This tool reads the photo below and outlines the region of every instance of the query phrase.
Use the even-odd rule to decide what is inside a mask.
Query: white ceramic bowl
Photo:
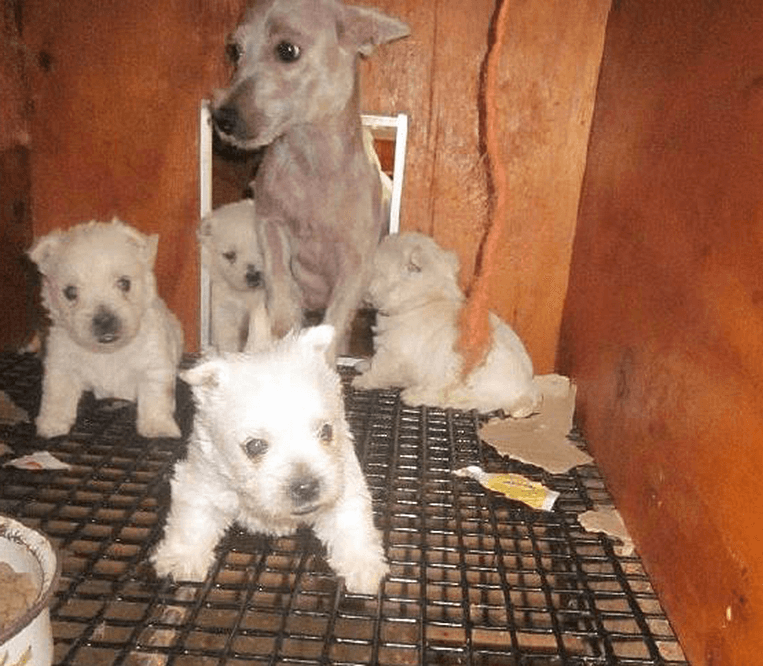
[[[50,541],[42,534],[7,516],[0,515],[0,562],[6,562],[17,572],[29,573],[37,587],[37,595],[33,604],[25,613],[0,631],[0,664],[32,666],[50,666],[53,661],[53,641],[49,610],[49,605],[60,575],[60,561]]]

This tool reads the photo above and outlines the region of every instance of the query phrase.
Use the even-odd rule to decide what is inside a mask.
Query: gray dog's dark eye
[[[227,260],[231,264],[235,262],[237,256],[235,251],[227,251],[222,254],[223,258]]]
[[[131,287],[131,282],[130,278],[126,277],[120,277],[117,281],[117,285],[118,289],[125,293],[129,292]]]
[[[234,66],[238,65],[240,61],[243,54],[243,49],[239,43],[235,42],[230,42],[225,46],[226,55],[229,60]]]
[[[289,63],[298,60],[301,54],[301,50],[299,46],[287,41],[281,41],[276,47],[276,53],[278,57],[282,62]]]
[[[266,440],[258,438],[253,438],[246,441],[243,446],[245,452],[248,457],[253,458],[263,455],[268,450],[268,444]]]
[[[69,285],[63,289],[63,293],[65,298],[70,301],[76,300],[78,296],[78,291],[76,287],[72,285]]]

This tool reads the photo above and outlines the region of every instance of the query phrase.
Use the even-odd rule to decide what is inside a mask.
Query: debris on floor
[[[605,507],[587,511],[579,515],[578,519],[581,525],[589,532],[601,532],[620,540],[622,545],[620,554],[624,556],[632,555],[634,551],[634,545],[620,514],[614,507]]]
[[[4,466],[8,466],[31,471],[56,470],[61,470],[70,469],[70,465],[60,460],[48,451],[38,451],[31,454],[19,457],[6,462]]]
[[[546,511],[550,511],[559,495],[556,491],[551,490],[540,483],[515,473],[487,473],[478,466],[468,466],[453,471],[454,475],[464,477],[469,477],[474,479],[487,489],[503,494],[507,498],[519,501],[532,508]]]
[[[543,393],[543,402],[538,413],[524,419],[492,419],[478,430],[480,437],[500,454],[544,469],[553,474],[566,473],[575,466],[592,463],[592,458],[569,441],[568,436],[573,426],[576,390],[575,385],[567,377],[551,374],[536,377],[535,381],[539,384]]]

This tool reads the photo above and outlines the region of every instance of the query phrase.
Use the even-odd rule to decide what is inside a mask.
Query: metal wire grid
[[[278,540],[231,530],[220,547],[218,561],[204,584],[172,585],[156,580],[146,558],[160,536],[169,500],[167,479],[184,446],[173,440],[144,440],[134,433],[134,406],[114,401],[82,400],[77,424],[69,436],[48,441],[36,440],[30,423],[1,427],[0,436],[18,455],[45,447],[73,467],[63,472],[27,472],[0,467],[0,510],[48,533],[63,556],[63,576],[52,609],[57,665],[151,665],[336,664],[521,666],[687,664],[637,556],[621,557],[608,537],[583,531],[575,517],[584,510],[612,503],[596,468],[590,464],[563,475],[549,475],[499,457],[476,436],[479,418],[470,413],[404,406],[395,391],[354,392],[348,386],[346,404],[359,455],[373,495],[377,524],[383,531],[392,571],[378,597],[346,594],[324,561],[321,545],[308,530]],[[474,481],[452,476],[453,469],[476,463],[491,471],[517,471],[542,482],[561,493],[553,512],[538,512],[484,490]],[[40,365],[33,356],[0,355],[0,388],[34,415],[39,401]],[[182,382],[179,386],[179,415],[184,432],[189,431],[192,407]]]

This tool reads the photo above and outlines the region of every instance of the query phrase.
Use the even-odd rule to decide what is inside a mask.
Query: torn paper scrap
[[[504,495],[508,498],[520,501],[532,508],[550,511],[560,493],[547,488],[543,484],[531,480],[518,474],[508,473],[487,473],[478,466],[468,466],[453,471],[456,476],[473,478],[486,488]]]
[[[14,425],[18,423],[25,423],[29,422],[29,417],[27,412],[22,408],[16,405],[4,391],[0,391],[0,424],[9,425]]]
[[[61,461],[47,451],[39,451],[32,454],[20,457],[7,462],[4,466],[10,466],[25,470],[35,471],[48,470],[60,470],[72,468],[69,464]]]
[[[501,454],[526,463],[538,466],[554,474],[565,473],[574,467],[592,462],[592,458],[569,441],[567,437],[571,429],[575,405],[576,387],[568,378],[560,375],[551,374],[538,376],[534,379],[543,393],[543,400],[538,412],[524,419],[493,419],[479,429],[479,436]]]
[[[602,532],[618,539],[622,542],[623,546],[622,555],[629,555],[633,553],[634,545],[620,514],[616,509],[609,507],[586,511],[578,516],[578,520],[583,528],[587,531],[592,532]]]

